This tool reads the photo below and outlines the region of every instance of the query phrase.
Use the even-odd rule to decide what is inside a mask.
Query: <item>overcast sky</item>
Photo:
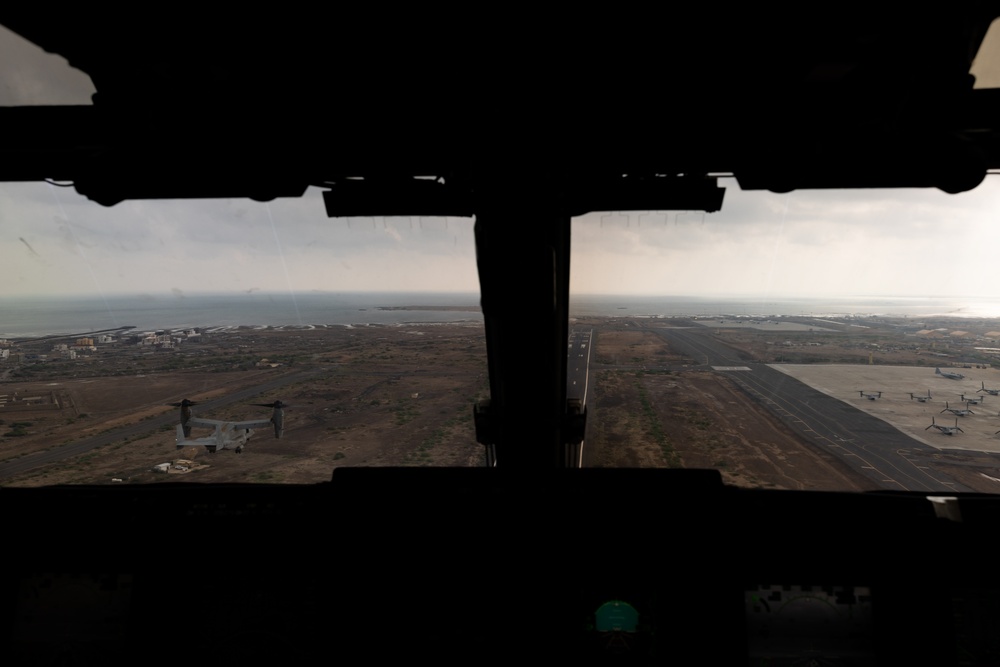
[[[0,294],[16,296],[90,293],[94,295],[258,291],[281,292],[385,290],[478,292],[472,219],[455,218],[327,218],[319,190],[309,190],[305,197],[261,203],[248,200],[131,201],[104,208],[78,195],[73,188],[41,183],[0,183],[0,261],[4,275]],[[616,212],[588,215],[573,222],[572,291],[578,293],[738,296],[857,295],[975,297],[1000,297],[1000,285],[991,272],[1000,250],[1000,176],[989,176],[977,189],[957,196],[934,190],[743,192],[729,179],[722,212]],[[87,104],[94,89],[86,76],[69,68],[63,59],[23,43],[0,26],[0,62],[19,64],[2,81],[0,104]],[[516,276],[517,258],[511,258],[512,277]]]
[[[72,293],[117,294],[269,291],[479,291],[471,218],[327,218],[319,190],[309,190],[305,197],[264,203],[247,200],[182,200],[126,201],[109,208],[96,205],[69,188],[43,183],[1,183],[0,192],[0,249],[4,270],[3,293],[17,296]],[[935,190],[900,190],[844,192],[800,191],[787,194],[742,191],[730,180],[722,212],[631,212],[593,213],[572,222],[572,289],[575,293],[785,296],[800,295],[850,295],[1000,297],[1000,285],[992,273],[1000,246],[1000,177],[990,177],[973,192],[950,196]],[[517,260],[511,257],[512,277],[516,277]]]

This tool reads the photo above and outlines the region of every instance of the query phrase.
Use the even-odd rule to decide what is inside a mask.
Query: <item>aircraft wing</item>
[[[207,419],[203,418],[191,417],[187,423],[189,426],[210,427],[215,428],[218,430],[223,430],[225,426],[228,422],[220,420]]]
[[[232,427],[237,430],[248,429],[270,428],[273,426],[273,422],[269,419],[260,419],[256,420],[231,422]]]
[[[242,423],[200,418],[190,418],[186,425],[180,423],[177,427],[176,443],[177,447],[190,446],[225,447],[225,442],[229,435],[233,433],[235,428],[252,428],[248,426],[241,426]],[[212,434],[193,438],[184,436],[185,426],[189,429],[192,427],[213,428]]]
[[[236,431],[246,429],[268,428],[272,427],[273,423],[271,419],[260,419],[241,421],[228,421],[199,418],[191,418],[188,422],[188,426],[210,427],[223,431]]]
[[[216,445],[218,444],[218,440],[215,436],[192,438],[184,436],[184,426],[179,424],[176,428],[176,444],[178,447],[187,446],[203,446]]]

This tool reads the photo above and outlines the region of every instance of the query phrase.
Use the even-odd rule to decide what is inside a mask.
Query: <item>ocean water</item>
[[[325,325],[362,326],[370,324],[393,325],[411,322],[424,323],[441,322],[482,321],[478,294],[317,293],[297,294],[268,294],[256,293],[223,295],[211,294],[178,296],[172,295],[135,297],[128,296],[68,298],[0,299],[0,338],[35,337],[45,335],[69,333],[87,333],[130,326],[142,331],[150,330],[250,326],[312,326]],[[406,306],[438,306],[443,310],[381,310]]]
[[[19,338],[58,334],[84,334],[127,326],[142,330],[251,326],[311,326],[328,325],[353,326],[448,322],[482,322],[479,293],[343,293],[269,294],[256,292],[248,294],[228,294],[84,297],[74,298],[0,298],[0,338]],[[859,316],[877,315],[920,318],[935,315],[982,318],[1000,316],[1000,299],[988,298],[958,300],[943,298],[856,297],[832,299],[727,298],[572,295],[570,301],[570,317],[595,316],[678,317],[727,315],[761,317],[770,315]],[[409,311],[406,306],[421,307]]]

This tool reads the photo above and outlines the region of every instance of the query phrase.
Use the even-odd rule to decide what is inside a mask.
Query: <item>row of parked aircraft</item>
[[[965,379],[965,375],[957,372],[949,371],[942,371],[938,366],[935,370],[935,374],[950,379],[960,380]],[[1000,388],[986,388],[984,380],[981,384],[981,389],[976,392],[995,396],[1000,396]],[[861,397],[871,400],[875,400],[881,398],[882,392],[868,392],[861,390],[860,393]],[[910,393],[911,398],[921,402],[925,402],[931,400],[930,390],[928,389],[926,395],[917,395]],[[977,397],[967,398],[962,394],[962,400],[976,404],[981,403],[984,397]]]
[[[946,401],[946,406],[940,413],[949,412],[957,416],[966,416],[970,414],[975,414],[969,406],[978,405],[983,402],[984,397],[967,397],[963,394],[960,399],[965,403],[966,408],[950,408],[950,402]],[[881,392],[865,392],[861,391],[861,396],[870,400],[875,400],[881,397]],[[931,400],[929,390],[927,396],[910,393],[911,399],[915,399],[919,402],[926,402]]]
[[[1000,396],[1000,388],[986,388],[985,382],[981,382],[981,389],[976,392],[984,395],[967,397],[964,393],[960,395],[961,401],[965,403],[966,408],[952,408],[947,400],[941,413],[949,412],[955,416],[955,424],[951,426],[938,425],[932,415],[932,423],[924,430],[935,429],[946,435],[953,435],[958,432],[964,432],[958,425],[958,417],[963,417],[974,413],[970,406],[982,404],[986,394],[993,396]],[[960,380],[965,378],[964,374],[948,371],[943,371],[939,368],[935,368],[935,374],[950,379]],[[929,388],[925,394],[910,393],[910,398],[919,402],[927,402],[933,400]],[[873,401],[882,397],[882,391],[873,392],[869,391],[859,390],[860,397]],[[1000,434],[998,430],[995,435]]]
[[[978,405],[983,403],[985,396],[966,396],[964,393],[960,395],[960,400],[969,405]],[[868,392],[863,390],[859,390],[860,397],[874,401],[882,397],[882,391]],[[920,402],[927,402],[933,400],[929,388],[925,395],[921,394],[909,393],[911,399]],[[987,394],[995,396],[1000,395],[1000,389],[987,389],[983,382],[983,388],[976,393],[986,392]]]

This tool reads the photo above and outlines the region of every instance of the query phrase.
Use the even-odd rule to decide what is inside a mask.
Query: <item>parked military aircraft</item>
[[[919,402],[926,402],[932,399],[929,388],[926,395],[927,396],[920,395],[916,395],[910,392],[911,399],[915,399]]]
[[[955,372],[945,371],[941,371],[940,367],[936,369],[935,373],[949,379],[953,379],[957,380],[964,379],[965,375]]]
[[[961,394],[961,400],[965,402],[969,405],[977,405],[982,404],[983,400],[984,400],[985,396],[975,397],[967,397],[963,394]]]
[[[924,430],[928,430],[931,428],[935,428],[944,434],[950,436],[955,434],[955,432],[965,432],[958,426],[957,417],[956,418],[954,426],[947,426],[937,425],[932,416],[932,424]]]
[[[176,444],[177,449],[188,446],[204,446],[210,454],[222,449],[232,449],[237,453],[241,453],[252,435],[255,429],[273,427],[275,438],[280,438],[283,432],[283,410],[286,406],[280,400],[267,404],[250,404],[256,406],[272,408],[272,416],[268,419],[237,421],[218,420],[193,417],[189,407],[198,403],[185,399],[181,402],[169,404],[181,408],[181,422],[177,425]],[[206,436],[191,438],[192,427],[203,427],[213,429],[212,433]]]
[[[1000,396],[1000,388],[986,388],[984,382],[982,382],[982,388],[976,392],[984,392],[990,395],[996,396]]]
[[[873,401],[881,397],[881,391],[875,392],[866,392],[862,390],[859,392],[861,397],[866,398]]]
[[[949,407],[948,401],[946,404],[946,408],[940,412],[950,412],[957,416],[966,416],[971,414],[975,414],[972,410],[967,407],[962,409],[958,408],[953,409]]]

